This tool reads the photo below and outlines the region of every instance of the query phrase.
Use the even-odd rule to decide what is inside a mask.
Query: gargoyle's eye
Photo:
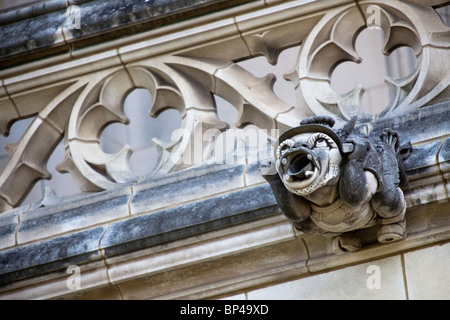
[[[327,143],[326,139],[322,138],[319,138],[315,141],[314,146],[316,148],[323,148],[328,147],[328,141]]]
[[[287,139],[281,143],[277,149],[277,158],[280,159],[286,151],[287,150],[294,145],[294,141],[290,140],[292,139]]]

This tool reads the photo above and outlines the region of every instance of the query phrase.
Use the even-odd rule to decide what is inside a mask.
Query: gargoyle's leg
[[[288,191],[284,185],[274,166],[274,162],[270,161],[261,165],[260,171],[264,179],[269,182],[273,193],[281,210],[287,218],[293,221],[294,226],[300,230],[302,222],[309,218],[310,212],[310,207],[306,200]]]
[[[353,252],[358,251],[361,247],[361,240],[357,231],[353,231],[351,232],[347,232],[333,238],[332,241],[332,249],[335,254],[343,254],[347,252]]]
[[[399,180],[399,175],[398,162],[395,148],[398,142],[398,135],[393,131],[387,130],[382,134],[383,148],[381,152],[381,159],[383,167],[382,179],[383,181],[383,186],[372,198],[371,204],[373,208],[379,216],[381,226],[378,232],[378,240],[383,243],[390,242],[402,239],[406,236],[405,215],[406,205],[403,192],[398,186]]]
[[[406,206],[402,190],[398,187],[390,188],[383,188],[383,189],[374,196],[371,203],[373,208],[377,212],[381,226],[378,232],[378,242],[385,243],[400,240],[405,238],[406,234],[405,216]]]

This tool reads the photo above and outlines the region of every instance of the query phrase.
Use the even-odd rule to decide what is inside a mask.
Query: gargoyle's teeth
[[[289,182],[293,182],[294,180],[293,176],[289,175],[286,175],[286,180]]]
[[[309,170],[305,172],[305,176],[306,178],[310,178],[313,174],[315,172],[311,171],[309,171]]]
[[[312,155],[310,154],[308,154],[307,157],[310,161],[313,159]]]

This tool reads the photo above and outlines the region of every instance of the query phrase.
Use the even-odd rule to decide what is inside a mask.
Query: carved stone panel
[[[302,120],[299,126],[285,131],[278,139],[275,158],[262,165],[261,172],[270,185],[282,211],[293,223],[295,228],[306,233],[320,233],[333,237],[336,252],[354,251],[360,248],[361,244],[355,231],[372,226],[379,222],[378,241],[384,243],[401,240],[406,236],[405,214],[406,205],[401,185],[407,185],[407,177],[404,170],[403,163],[412,151],[411,143],[400,146],[399,135],[394,131],[386,129],[380,137],[364,137],[352,134],[356,121],[356,116],[340,130],[333,130],[335,122],[333,118],[326,116],[318,116]]]
[[[218,118],[214,95],[222,97],[238,110],[237,128],[252,124],[263,129],[283,131],[297,126],[301,120],[311,116],[329,116],[335,119],[337,126],[342,126],[356,115],[360,124],[355,130],[366,133],[380,131],[384,122],[409,117],[418,117],[424,108],[449,99],[450,70],[441,65],[449,60],[449,31],[430,4],[380,0],[344,3],[331,7],[323,2],[290,1],[248,13],[231,14],[225,18],[182,30],[175,28],[162,35],[152,36],[157,31],[150,31],[147,37],[139,34],[139,41],[125,43],[113,42],[85,51],[74,51],[68,57],[60,57],[50,66],[51,60],[37,61],[42,68],[24,66],[0,71],[2,86],[0,93],[0,132],[7,135],[12,124],[20,119],[35,117],[30,126],[18,143],[7,147],[10,157],[0,176],[0,207],[2,211],[19,206],[36,181],[50,178],[46,165],[57,144],[63,139],[67,155],[57,170],[70,173],[82,191],[98,191],[112,188],[118,185],[134,183],[140,179],[129,169],[129,159],[132,149],[127,146],[115,154],[106,154],[101,147],[99,141],[104,128],[113,123],[129,123],[122,107],[125,96],[136,88],[147,88],[154,99],[148,115],[155,117],[168,108],[179,111],[182,119],[181,127],[170,141],[154,141],[160,155],[155,174],[180,170],[203,163],[206,158],[195,149],[199,146],[202,151],[214,149],[214,138],[230,126]],[[364,28],[381,28],[386,38],[382,54],[388,54],[401,45],[410,47],[416,56],[417,66],[411,74],[401,79],[385,79],[391,91],[391,100],[387,108],[377,115],[367,114],[361,106],[362,87],[357,87],[345,94],[336,93],[331,86],[331,75],[336,66],[345,61],[360,62],[360,57],[354,46],[355,40]],[[257,77],[239,65],[240,61],[263,55],[269,64],[276,65],[281,51],[299,46],[299,53],[293,69],[284,76],[296,87],[297,103],[292,106],[275,94],[273,88],[276,78],[273,74]],[[410,137],[411,143],[419,143],[421,138]]]

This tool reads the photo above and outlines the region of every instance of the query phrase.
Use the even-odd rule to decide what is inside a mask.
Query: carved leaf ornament
[[[108,189],[123,183],[132,183],[138,179],[129,168],[129,160],[132,150],[127,145],[117,154],[105,154],[100,145],[100,135],[110,123],[129,123],[123,108],[125,97],[136,88],[148,89],[154,99],[148,115],[155,117],[168,108],[176,109],[182,116],[181,130],[173,134],[172,141],[153,141],[159,150],[159,164],[154,172],[161,173],[185,169],[196,162],[197,152],[193,137],[200,137],[211,131],[219,134],[230,126],[218,118],[213,93],[230,102],[238,111],[237,127],[253,124],[261,128],[284,130],[298,125],[300,120],[313,115],[328,115],[343,123],[356,116],[361,123],[371,123],[380,118],[394,117],[405,112],[412,112],[420,107],[449,98],[449,70],[443,69],[438,61],[449,61],[449,31],[432,8],[393,1],[371,1],[355,5],[340,6],[305,16],[291,15],[281,21],[266,22],[264,13],[256,18],[255,26],[240,34],[239,43],[245,42],[245,46],[234,45],[232,39],[225,38],[175,52],[158,55],[144,54],[128,63],[82,75],[38,90],[45,90],[52,97],[51,101],[36,101],[34,108],[17,112],[11,107],[0,116],[0,131],[7,134],[12,123],[23,118],[36,116],[19,142],[9,148],[9,160],[0,175],[0,211],[18,206],[37,180],[51,178],[46,168],[47,160],[63,137],[66,152],[65,159],[57,168],[60,172],[70,172],[82,191],[96,191]],[[359,86],[345,94],[338,94],[331,88],[330,77],[336,66],[345,61],[361,61],[354,46],[357,35],[366,27],[381,27],[386,37],[382,53],[388,54],[401,45],[413,48],[418,63],[414,72],[402,79],[385,79],[391,90],[391,102],[383,112],[375,117],[364,112],[360,102],[363,89]],[[270,64],[276,64],[280,51],[295,46],[301,47],[293,70],[285,76],[296,87],[298,100],[296,106],[287,105],[272,91],[276,77],[271,74],[263,78],[258,78],[235,62],[261,55],[265,56]],[[201,149],[206,150],[213,139],[202,141]],[[301,6],[294,1],[289,6]],[[12,99],[21,99],[19,93]],[[281,6],[279,10],[292,10]]]

